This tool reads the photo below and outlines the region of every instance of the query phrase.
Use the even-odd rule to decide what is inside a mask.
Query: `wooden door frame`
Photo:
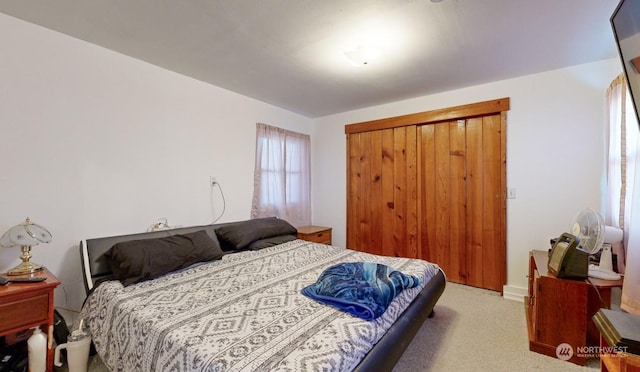
[[[399,116],[349,124],[345,125],[345,134],[355,133],[414,125],[423,124],[430,124],[440,122],[456,120],[505,112],[510,109],[510,98],[506,97],[498,99],[446,108]]]

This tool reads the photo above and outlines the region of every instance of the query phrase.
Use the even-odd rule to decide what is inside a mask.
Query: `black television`
[[[559,278],[584,279],[588,277],[589,254],[578,247],[580,241],[578,237],[568,233],[563,233],[555,242],[549,254],[548,269],[549,272]]]
[[[640,101],[640,1],[636,0],[621,0],[610,19],[611,24],[621,60],[628,84],[631,98],[638,121],[640,124],[640,116],[638,116]]]

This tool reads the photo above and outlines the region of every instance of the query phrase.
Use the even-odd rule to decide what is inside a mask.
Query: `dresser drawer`
[[[10,329],[26,326],[37,323],[45,323],[48,321],[49,299],[48,293],[45,293],[23,298],[8,299],[7,302],[0,304],[0,332]]]
[[[328,227],[316,226],[306,226],[298,228],[298,232],[297,237],[300,239],[323,244],[332,245],[332,229]]]

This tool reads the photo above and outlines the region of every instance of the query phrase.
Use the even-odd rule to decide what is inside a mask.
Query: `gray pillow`
[[[232,223],[216,228],[215,232],[222,246],[222,250],[240,250],[247,249],[250,244],[258,240],[283,235],[296,235],[298,230],[286,221],[275,217],[268,217],[243,221]]]
[[[107,251],[105,255],[116,278],[125,286],[135,283],[156,278],[160,276],[189,266],[195,263],[215,260],[221,258],[223,253],[218,243],[207,234],[205,230],[201,230],[192,233],[180,235],[173,235],[159,238],[136,240],[117,243]]]
[[[262,239],[252,242],[248,247],[249,250],[258,250],[285,243],[294,240],[298,238],[293,235],[279,235],[281,236],[269,237],[271,238]]]

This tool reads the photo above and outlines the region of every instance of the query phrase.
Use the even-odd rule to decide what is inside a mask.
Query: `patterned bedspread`
[[[225,255],[222,260],[200,265],[153,280],[125,287],[116,281],[103,283],[88,298],[81,314],[90,328],[97,351],[107,366],[113,371],[338,371],[351,371],[375,344],[424,286],[439,270],[437,266],[422,260],[380,256],[298,240],[261,250]],[[402,291],[382,316],[372,321],[366,321],[303,296],[299,290],[315,281],[324,269],[336,263],[362,261],[381,263],[420,278],[419,286]]]

